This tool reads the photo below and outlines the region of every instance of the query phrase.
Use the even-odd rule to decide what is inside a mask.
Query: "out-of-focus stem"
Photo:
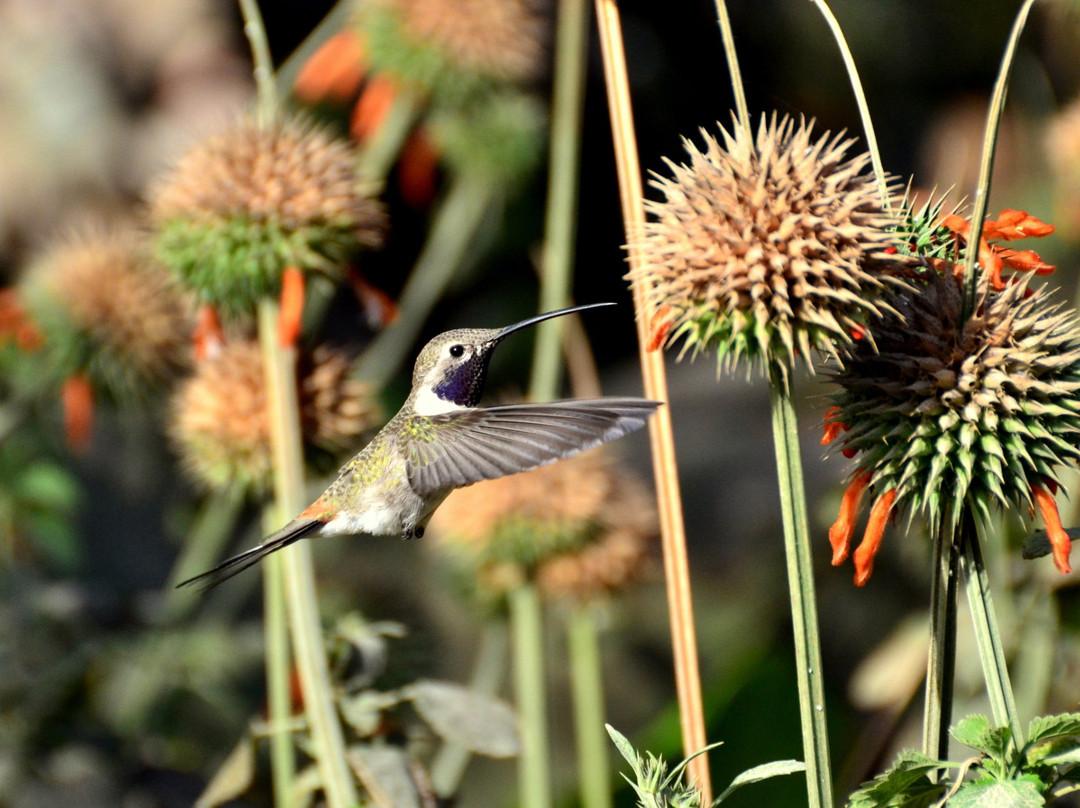
[[[548,808],[552,805],[547,723],[546,690],[543,662],[544,658],[542,608],[538,592],[533,584],[526,583],[511,592],[509,599],[511,621],[515,690],[522,744],[522,749],[518,761],[519,785],[519,805],[523,808]]]
[[[743,128],[749,132],[750,123],[748,107],[734,42],[734,37],[726,5],[724,0],[715,1],[723,45],[728,65],[735,105],[739,123]]]
[[[572,686],[580,800],[582,808],[608,808],[612,805],[610,767],[608,751],[610,747],[609,737],[604,729],[605,721],[604,694],[597,611],[588,605],[578,605],[568,616],[566,622],[568,635],[569,661]]]
[[[548,187],[540,291],[539,311],[550,311],[566,305],[570,302],[577,220],[580,150],[586,53],[589,21],[587,0],[559,0],[556,37],[552,121]],[[529,395],[535,400],[549,400],[557,396],[561,372],[560,336],[564,325],[557,319],[538,324]]]
[[[685,535],[670,412],[665,405],[650,419],[649,430],[659,514],[675,668],[676,686],[685,756],[690,756],[707,746]],[[636,245],[645,221],[641,172],[637,149],[619,12],[615,0],[595,0],[616,158],[621,203],[631,268],[640,266],[640,254]],[[639,282],[633,286],[639,351],[646,397],[664,402],[668,399],[663,353],[646,350],[650,340],[649,327],[654,313]],[[702,804],[710,805],[712,792],[707,754],[693,758],[686,770],[702,792]]]
[[[290,808],[293,802],[295,771],[295,752],[292,735],[292,695],[291,691],[289,633],[284,585],[283,560],[281,554],[273,554],[263,561],[265,638],[269,739],[274,805],[278,808]],[[281,524],[276,508],[270,507],[264,520],[267,532]]]

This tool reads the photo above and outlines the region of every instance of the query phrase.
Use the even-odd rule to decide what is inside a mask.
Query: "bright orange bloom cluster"
[[[1042,237],[1052,234],[1056,228],[1023,211],[1004,209],[996,220],[987,220],[983,227],[979,243],[978,262],[987,271],[992,287],[999,291],[1005,287],[1001,274],[1003,269],[1045,275],[1053,272],[1055,267],[1044,262],[1037,253],[1031,250],[1014,250],[990,244],[990,241],[1011,241],[1032,237]],[[957,238],[967,240],[971,229],[971,223],[955,213],[949,213],[939,223],[954,233]]]

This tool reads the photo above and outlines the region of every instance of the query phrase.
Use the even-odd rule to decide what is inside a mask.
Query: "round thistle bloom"
[[[683,352],[717,348],[722,368],[742,360],[787,372],[797,356],[809,363],[811,347],[833,354],[863,332],[864,319],[881,311],[877,302],[891,277],[888,271],[911,260],[892,249],[897,220],[883,208],[874,179],[864,171],[870,161],[867,154],[845,159],[854,138],[812,134],[812,123],[776,117],[763,117],[755,137],[736,123],[731,134],[721,127],[719,140],[703,131],[704,149],[684,140],[691,164],[668,163],[673,177],[654,176],[650,184],[664,194],[664,200],[645,202],[652,216],[639,243],[640,266],[627,277],[642,284],[655,309],[654,342],[684,340]]]
[[[121,399],[141,395],[171,379],[187,365],[192,309],[167,271],[153,259],[149,246],[133,229],[97,227],[75,232],[52,245],[31,263],[19,287],[20,296],[42,338],[49,363],[59,377],[85,376],[95,389]]]
[[[519,83],[538,78],[545,66],[547,23],[536,0],[379,0],[364,5],[359,18],[373,72],[385,71],[397,81],[422,89],[443,100],[457,101],[493,83]]]
[[[307,123],[290,118],[263,128],[247,120],[201,143],[181,159],[171,173],[158,183],[151,194],[150,215],[158,230],[157,249],[162,261],[207,301],[229,315],[249,313],[259,299],[278,294],[283,273],[290,267],[337,277],[349,256],[360,248],[380,245],[386,218],[380,205],[364,193],[355,171],[355,156],[347,143]]]
[[[272,485],[272,462],[264,369],[260,347],[257,341],[226,342],[217,354],[197,365],[195,374],[182,385],[174,398],[170,434],[192,479],[210,488],[237,487],[262,491]],[[300,359],[297,375],[302,435],[307,461],[320,471],[328,470],[345,452],[355,449],[360,434],[376,425],[379,413],[365,384],[349,378],[350,363],[344,354],[322,346]]]
[[[834,565],[847,558],[861,501],[871,488],[876,498],[865,536],[855,555],[857,585],[868,580],[885,525],[896,508],[925,513],[934,525],[947,515],[955,525],[966,508],[988,519],[991,505],[1039,508],[1046,520],[1057,566],[1065,573],[1069,568],[1069,538],[1061,528],[1052,499],[1061,465],[1080,461],[1080,324],[1075,313],[1050,300],[1044,289],[1028,290],[1027,276],[1018,276],[1000,291],[993,290],[988,274],[982,275],[974,312],[964,319],[962,281],[953,273],[928,272],[914,288],[889,293],[886,313],[873,328],[877,347],[856,343],[835,380],[840,388],[827,419],[826,439],[857,460],[839,518],[830,531]]]
[[[550,598],[596,599],[618,591],[641,577],[649,561],[649,542],[657,533],[656,514],[641,483],[618,468],[609,453],[600,448],[532,471],[492,480],[453,492],[432,518],[431,531],[436,547],[448,557],[464,589],[483,605],[498,605],[509,590],[526,580],[535,579],[542,592]]]

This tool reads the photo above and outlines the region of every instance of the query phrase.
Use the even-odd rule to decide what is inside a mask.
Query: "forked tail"
[[[178,588],[198,585],[205,590],[213,587],[256,564],[266,556],[291,544],[307,536],[325,524],[320,520],[308,518],[294,520],[277,532],[269,536],[259,545],[223,561],[212,569],[179,583]]]

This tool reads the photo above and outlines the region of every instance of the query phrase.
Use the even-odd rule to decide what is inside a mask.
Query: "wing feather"
[[[658,402],[634,398],[608,398],[593,400],[575,400],[538,404],[506,405],[435,416],[431,419],[435,440],[414,446],[408,463],[410,485],[421,496],[531,469],[568,457],[641,428],[658,406]]]

